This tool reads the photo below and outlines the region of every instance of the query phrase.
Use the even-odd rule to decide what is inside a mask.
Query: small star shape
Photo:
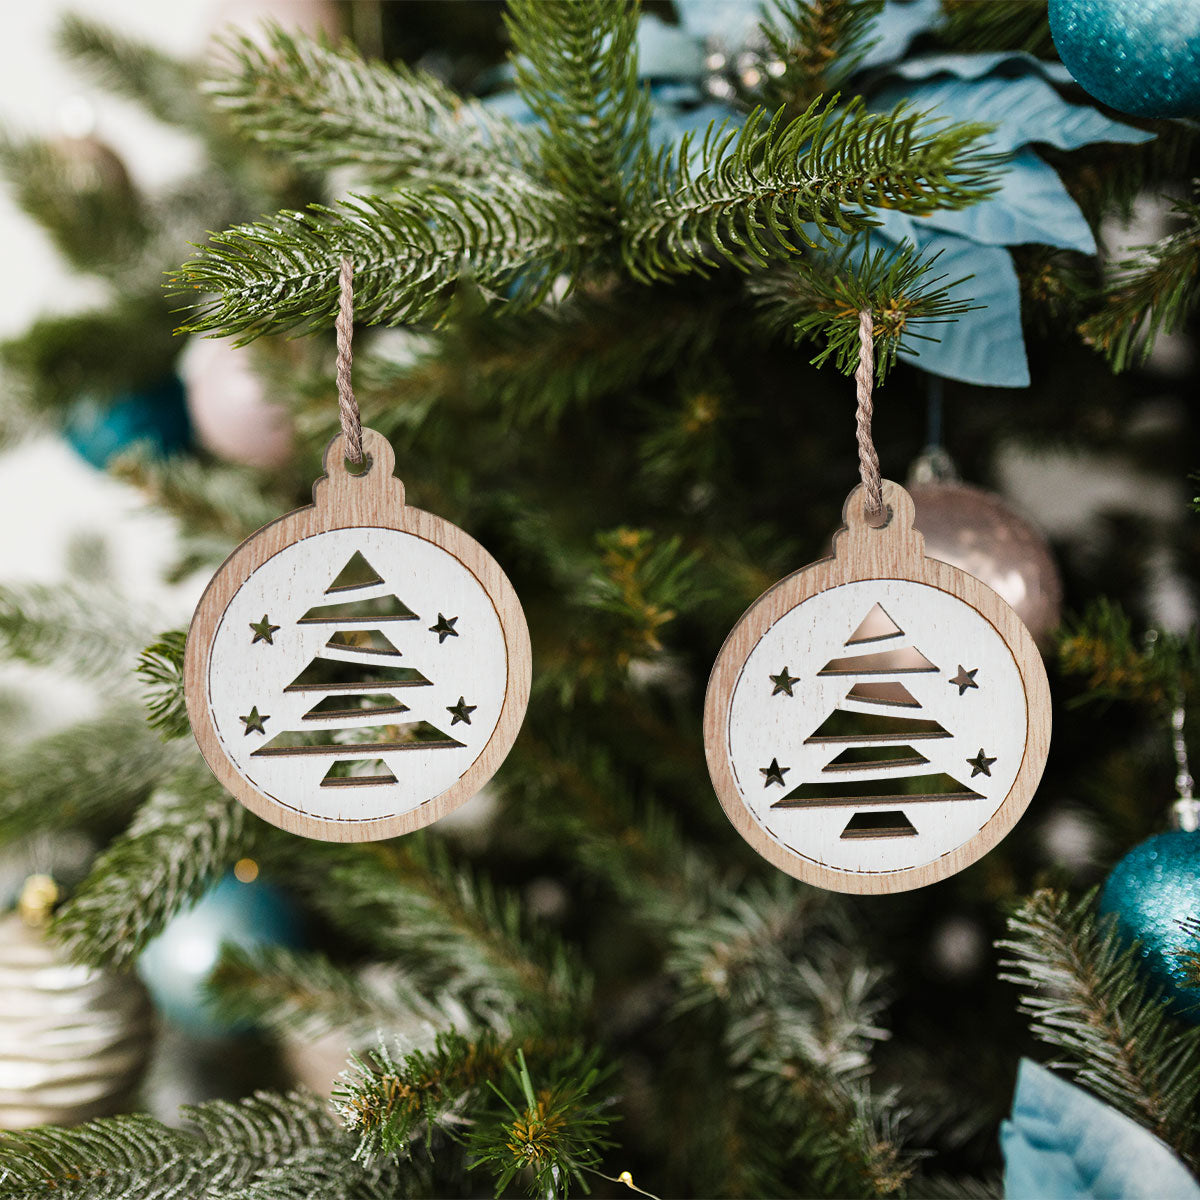
[[[461,696],[456,706],[447,706],[447,711],[453,715],[452,726],[461,721],[471,725],[470,714],[475,711],[478,706],[471,706],[466,704],[464,698]]]
[[[270,623],[268,616],[265,612],[260,622],[249,624],[255,635],[252,640],[252,645],[260,641],[265,641],[268,645],[273,645],[273,633],[281,627]]]
[[[962,696],[968,688],[976,688],[980,687],[974,680],[979,668],[975,668],[968,671],[960,664],[958,668],[958,674],[949,680],[950,685],[958,687],[960,696]]]
[[[429,627],[429,631],[437,633],[439,637],[439,645],[443,643],[447,636],[460,636],[454,627],[459,617],[446,618],[443,614],[439,612],[437,621],[434,626]]]
[[[967,763],[972,766],[972,778],[980,774],[991,777],[990,766],[997,761],[995,757],[987,757],[982,747],[976,757],[966,759]]]
[[[252,732],[257,732],[265,735],[265,722],[270,719],[269,715],[260,715],[257,706],[253,706],[248,715],[238,717],[246,726],[244,733],[246,737]]]
[[[786,665],[779,674],[769,676],[772,682],[775,686],[772,692],[772,696],[785,692],[788,697],[793,696],[792,687],[798,681],[798,677],[791,677]]]
[[[783,776],[792,768],[779,765],[777,758],[773,758],[770,765],[764,768],[760,768],[760,772],[765,776],[764,787],[767,787],[774,783],[784,786],[784,781]]]

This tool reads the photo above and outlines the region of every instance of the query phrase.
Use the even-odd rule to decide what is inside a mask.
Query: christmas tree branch
[[[76,959],[86,963],[121,965],[129,963],[181,908],[198,899],[234,862],[248,851],[260,827],[216,782],[198,759],[180,771],[144,803],[127,830],[112,841],[96,861],[89,876],[56,914],[53,930]]]
[[[983,53],[1007,50],[1024,51],[1044,58],[1055,58],[1056,53],[1051,34],[1045,0],[1029,0],[1016,4],[1008,0],[942,0],[946,19],[940,33],[943,39],[957,51]]]
[[[167,740],[186,737],[190,732],[183,686],[183,667],[186,633],[183,629],[163,633],[159,639],[144,650],[138,661],[137,672],[144,685],[143,697],[149,724]]]
[[[750,114],[742,128],[710,127],[698,148],[686,137],[677,150],[664,151],[653,174],[639,187],[637,208],[626,221],[624,255],[627,267],[640,281],[711,270],[723,259],[745,269],[785,258],[873,225],[870,207],[893,207],[917,214],[972,204],[994,191],[993,176],[1001,160],[976,148],[985,127],[953,124],[899,107],[892,113],[868,112],[858,100],[840,108],[833,101],[816,100],[801,116],[786,122],[782,108],[771,118],[761,109]]]
[[[973,308],[968,299],[951,298],[950,291],[967,280],[960,279],[944,284],[945,275],[932,275],[938,256],[923,257],[910,243],[903,243],[896,251],[874,250],[857,239],[835,256],[810,255],[748,278],[747,291],[760,302],[763,323],[774,334],[790,334],[794,340],[819,339],[825,343],[812,360],[818,367],[832,358],[840,372],[851,376],[858,367],[860,312],[870,310],[875,330],[875,365],[877,382],[884,383],[900,349],[913,351],[913,339],[936,340],[924,327],[955,320]]]
[[[354,261],[355,313],[365,323],[395,324],[436,318],[447,313],[456,283],[466,279],[517,309],[543,300],[559,272],[572,277],[586,249],[563,228],[559,204],[552,195],[529,184],[496,194],[453,188],[394,192],[385,197],[353,197],[332,208],[316,204],[303,212],[285,212],[257,224],[241,225],[215,235],[198,256],[183,265],[171,283],[178,298],[201,292],[206,298],[195,300],[185,331],[240,335],[243,342],[268,332],[292,329],[311,331],[331,325],[338,307],[338,272],[344,255]]]
[[[1123,949],[1110,922],[1096,922],[1093,893],[1074,903],[1064,894],[1045,889],[1030,896],[1009,921],[1010,937],[999,945],[1006,953],[1002,977],[1021,988],[1023,1010],[1031,1016],[1033,1032],[1064,1056],[1057,1062],[1081,1083],[1163,1139],[1194,1171],[1200,1164],[1200,1028],[1184,1028],[1172,1019],[1158,995],[1148,992],[1140,977],[1136,949]]]
[[[164,745],[147,727],[141,712],[132,706],[117,708],[103,716],[70,726],[21,747],[7,747],[0,755],[0,843],[34,832],[102,828],[125,824],[140,801],[181,765],[181,749]]]
[[[174,1128],[141,1113],[99,1120],[71,1128],[47,1126],[22,1132],[0,1133],[0,1200],[28,1200],[36,1195],[71,1200],[120,1195],[125,1200],[158,1200],[166,1195],[207,1200],[280,1200],[297,1195],[278,1176],[293,1177],[293,1170],[323,1185],[319,1191],[303,1194],[333,1200],[397,1195],[402,1179],[393,1163],[366,1164],[350,1162],[348,1139],[322,1099],[300,1091],[279,1095],[262,1092],[236,1103],[217,1101],[182,1109],[183,1128]]]
[[[402,186],[417,180],[476,180],[481,187],[498,190],[523,177],[532,157],[533,138],[510,121],[493,115],[477,103],[462,100],[432,75],[398,64],[367,63],[348,43],[336,49],[306,38],[295,38],[276,25],[268,29],[265,43],[241,36],[227,42],[233,68],[204,89],[245,135],[289,156],[294,163],[323,170],[349,165],[382,183]]]
[[[1086,341],[1103,352],[1116,372],[1146,362],[1160,333],[1170,333],[1179,329],[1200,298],[1200,280],[1197,273],[1200,256],[1200,200],[1178,201],[1174,210],[1183,226],[1154,245],[1139,248],[1138,255],[1121,263],[1120,270],[1101,297],[1102,307],[1082,324],[1081,331]]]
[[[505,20],[512,39],[517,88],[531,108],[546,124],[541,139],[541,170],[545,181],[560,190],[584,237],[616,238],[621,214],[626,205],[626,174],[636,175],[649,161],[647,138],[650,112],[648,94],[638,86],[636,41],[638,9],[630,0],[510,0]]]
[[[96,82],[105,89],[134,101],[160,121],[190,130],[203,132],[212,124],[208,109],[199,93],[199,77],[191,64],[170,56],[154,46],[119,34],[104,25],[76,14],[68,14],[62,20],[57,33],[58,46],[62,51],[89,69]]]

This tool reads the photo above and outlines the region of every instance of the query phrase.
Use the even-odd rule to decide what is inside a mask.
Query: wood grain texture
[[[488,552],[459,527],[405,503],[404,484],[394,476],[394,451],[383,436],[363,429],[367,470],[353,475],[345,469],[345,437],[336,436],[325,450],[324,475],[314,484],[312,505],[288,513],[243,541],[218,570],[199,602],[189,632],[185,654],[185,695],[191,725],[202,754],[221,783],[251,811],[289,832],[329,841],[366,841],[398,836],[431,823],[469,799],[491,778],[509,752],[522,723],[531,685],[531,650],[525,616],[508,578]],[[433,721],[436,730],[413,734],[391,725],[381,755],[397,782],[386,784],[387,768],[363,778],[320,778],[337,754],[307,749],[289,753],[279,734],[297,731],[309,744],[334,722],[362,730],[410,718],[410,730]],[[403,599],[424,596],[417,616],[312,618],[321,606],[362,600],[364,610],[393,594]],[[329,590],[351,556],[363,553],[384,579]],[[345,696],[350,707],[357,692],[363,704],[391,695],[397,707],[314,714],[321,695]],[[395,656],[345,643],[377,626],[401,648]],[[315,658],[335,672],[316,688],[294,685],[297,673]],[[374,682],[338,681],[337,668],[364,664]],[[345,758],[366,760],[369,741],[361,753],[347,743]],[[457,629],[444,621],[458,615]]]
[[[802,568],[767,591],[744,613],[721,649],[710,677],[703,720],[706,754],[716,793],[735,828],[766,859],[791,875],[829,890],[880,895],[928,885],[970,866],[1000,841],[1025,811],[1042,775],[1051,736],[1051,708],[1047,676],[1034,641],[1012,609],[989,587],[954,567],[926,557],[910,496],[892,481],[884,481],[884,498],[892,517],[878,530],[865,523],[863,488],[855,488],[846,502],[832,557]],[[839,756],[839,737],[811,736],[831,708],[851,724],[858,714],[934,719],[953,736],[915,741],[930,767],[883,760],[850,768],[831,760]],[[873,801],[839,800],[837,805],[796,803],[817,782],[847,779],[910,779],[922,772],[951,775],[960,789],[887,804],[898,811],[878,831],[860,817]],[[899,707],[864,686],[886,678],[875,658],[884,652],[895,655],[894,674],[921,704]],[[904,631],[904,638],[865,641],[859,627],[877,603]],[[840,738],[841,745],[889,745],[903,740],[901,734],[873,734],[864,720],[865,733]],[[840,669],[857,654],[865,661],[860,681]],[[937,671],[912,671],[919,654],[933,661]],[[839,673],[822,672],[829,661],[839,661]]]

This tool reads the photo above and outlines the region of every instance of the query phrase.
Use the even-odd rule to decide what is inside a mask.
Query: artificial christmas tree
[[[125,457],[118,471],[182,523],[179,568],[209,574],[253,531],[304,500],[337,421],[331,362],[341,256],[354,256],[359,314],[355,377],[364,419],[392,443],[412,502],[442,513],[490,547],[522,596],[536,654],[528,717],[501,772],[467,819],[371,846],[299,839],[249,814],[212,780],[188,736],[181,629],[164,635],[93,588],[7,589],[0,596],[0,644],[10,656],[95,671],[108,712],[0,753],[0,838],[76,827],[102,848],[57,914],[53,932],[77,959],[116,970],[243,858],[291,893],[312,933],[308,947],[227,951],[211,979],[222,1012],[288,1040],[337,1030],[363,1051],[329,1098],[291,1093],[264,1060],[239,1101],[205,1100],[173,1126],[138,1115],[5,1137],[0,1194],[323,1196],[626,1193],[625,1179],[657,1195],[996,1195],[1000,1162],[996,1133],[1029,1041],[1018,1002],[1073,1081],[1154,1134],[1194,1174],[1200,1051],[1082,892],[1155,827],[1174,768],[1160,732],[1163,705],[1197,704],[1200,655],[1189,636],[1133,634],[1162,623],[1162,592],[1195,601],[1199,536],[1187,502],[1196,424],[1178,368],[1152,350],[1168,330],[1194,346],[1196,212],[1181,200],[1179,227],[1121,268],[1096,249],[1139,192],[1179,192],[1199,170],[1191,126],[1101,113],[1056,62],[1042,4],[796,0],[766,11],[748,4],[513,3],[384,5],[384,63],[282,33],[238,43],[201,96],[193,69],[77,22],[70,42],[128,94],[208,137],[207,187],[183,187],[135,260],[106,250],[147,236],[143,210],[123,234],[58,240],[79,267],[115,281],[111,308],[39,322],[4,353],[26,411],[59,412],[83,391],[114,395],[139,371],[160,379],[174,359],[170,320],[199,334],[259,338],[264,394],[290,410],[293,457],[257,472],[206,459]],[[944,379],[945,437],[966,478],[999,488],[1015,456],[1039,482],[1063,466],[1047,449],[1066,444],[1106,485],[1029,488],[1020,500],[1053,535],[1071,613],[1054,668],[1055,747],[1026,817],[985,858],[937,886],[888,897],[835,897],[776,872],[733,834],[710,789],[700,731],[704,681],[724,637],[763,588],[823,553],[854,469],[851,374],[866,310],[880,377],[873,432],[886,472],[900,472],[922,447],[930,372]],[[468,638],[466,616],[387,583],[421,620],[321,626],[282,687],[316,657],[388,664],[410,628],[446,652]],[[936,667],[945,705],[985,700],[985,677],[875,595],[855,605],[813,669],[836,660],[876,602]],[[289,622],[259,604],[238,629],[245,655],[278,649]],[[797,764],[771,750],[751,763],[757,790],[775,801],[798,785]],[[322,602],[357,547],[346,546],[296,592],[292,626]],[[975,733],[949,776],[979,793],[1002,756]],[[766,704],[800,696],[800,662],[778,655],[760,675]],[[436,727],[459,740],[476,699],[455,679]],[[186,312],[169,319],[149,277],[167,263]],[[1005,974],[1001,984],[985,948],[1010,915]],[[134,645],[154,730],[128,699]],[[836,678],[835,708],[852,689],[924,677]],[[279,718],[254,698],[237,717]],[[9,174],[38,166],[11,151]],[[1060,830],[1085,830],[1069,855]],[[795,728],[802,743],[828,714]]]

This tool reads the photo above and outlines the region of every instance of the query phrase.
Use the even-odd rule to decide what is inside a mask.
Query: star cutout
[[[281,627],[270,623],[268,616],[265,612],[262,619],[259,623],[249,623],[250,628],[255,632],[252,641],[252,645],[260,641],[265,641],[268,645],[273,645],[273,633]]]
[[[246,737],[252,732],[257,732],[265,735],[265,722],[270,719],[269,715],[260,715],[255,705],[248,715],[238,717],[246,726],[244,733]]]
[[[446,618],[443,614],[439,612],[437,621],[434,626],[429,627],[429,631],[439,634],[439,645],[443,643],[447,636],[460,636],[454,627],[459,617]]]
[[[799,681],[797,677],[790,676],[788,669],[786,665],[779,674],[769,676],[772,682],[775,686],[772,692],[772,696],[779,694],[783,692],[789,697],[793,695],[792,686]]]
[[[973,778],[980,774],[991,777],[990,766],[997,761],[995,757],[987,757],[984,751],[981,747],[976,758],[969,758],[965,760],[973,768],[971,777]]]
[[[979,668],[968,671],[960,664],[958,668],[958,674],[949,680],[950,685],[958,687],[960,696],[962,696],[968,688],[976,688],[980,687],[974,680]]]
[[[760,768],[760,772],[765,776],[764,787],[767,787],[774,783],[784,786],[784,781],[783,776],[792,768],[779,765],[777,758],[773,758],[770,765],[765,768]]]
[[[447,711],[453,715],[452,726],[461,721],[471,725],[470,714],[475,711],[478,706],[471,706],[466,704],[464,698],[461,696],[456,706],[447,706]]]

